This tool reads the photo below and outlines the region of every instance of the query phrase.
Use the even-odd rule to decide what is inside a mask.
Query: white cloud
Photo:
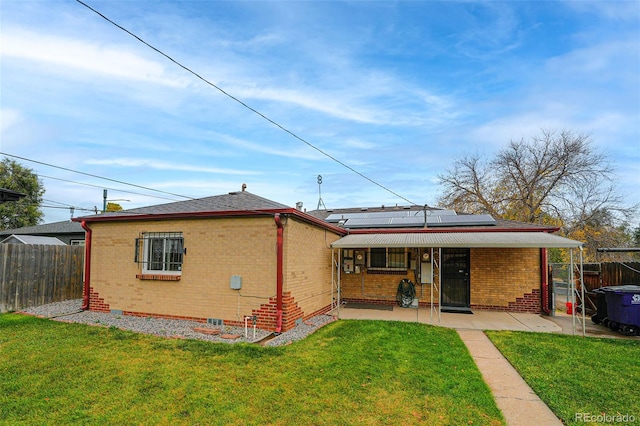
[[[241,152],[245,151],[258,152],[281,157],[314,160],[320,159],[322,155],[318,152],[309,147],[303,146],[303,142],[299,142],[301,148],[279,148],[275,145],[254,143],[243,139],[227,135],[215,134],[215,140],[233,147],[236,152]],[[293,138],[283,134],[284,138],[289,139],[293,141]]]
[[[376,144],[368,141],[363,140],[356,138],[349,138],[343,141],[345,147],[365,150],[372,149],[376,147]]]
[[[640,7],[637,1],[633,0],[627,1],[565,1],[564,4],[578,11],[585,13],[602,16],[608,19],[621,22],[628,21],[636,21],[640,20]]]
[[[366,124],[404,126],[436,125],[455,117],[453,107],[455,103],[452,98],[436,95],[423,88],[409,86],[394,76],[383,77],[374,77],[365,82],[346,87],[326,87],[315,89],[300,87],[293,89],[286,89],[274,87],[258,89],[254,87],[238,85],[229,88],[229,92],[243,99],[258,99],[293,104],[337,118]]]
[[[123,158],[104,160],[90,159],[85,162],[86,164],[97,165],[123,167],[139,167],[160,170],[180,171],[206,173],[217,174],[246,175],[258,175],[262,172],[234,169],[218,168],[189,165],[185,165],[176,163],[169,163],[161,161],[140,159]]]
[[[583,48],[576,49],[564,55],[551,58],[547,64],[547,71],[554,73],[554,75],[572,79],[588,76],[596,81],[600,81],[622,75],[632,75],[637,83],[638,79],[638,70],[640,54],[638,50],[638,34],[625,37],[619,37],[615,40],[598,42]]]
[[[16,29],[4,29],[3,34],[3,41],[0,45],[0,55],[6,58],[16,58],[39,62],[44,64],[73,69],[77,71],[120,79],[157,84],[165,86],[178,87],[184,87],[188,84],[186,78],[180,78],[167,72],[167,68],[158,62],[149,60],[135,53],[129,48],[96,42],[92,42]]]
[[[5,138],[1,137],[10,129],[18,125],[24,121],[23,117],[20,111],[14,109],[2,108],[0,111],[0,142]]]

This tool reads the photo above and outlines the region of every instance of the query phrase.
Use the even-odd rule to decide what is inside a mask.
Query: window
[[[142,263],[142,274],[149,274],[180,275],[182,270],[183,257],[184,253],[184,241],[181,232],[174,232],[170,233],[143,233],[141,237],[136,240],[136,262]]]
[[[405,248],[371,248],[368,259],[369,259],[368,269],[372,269],[403,270],[407,270],[407,256]]]

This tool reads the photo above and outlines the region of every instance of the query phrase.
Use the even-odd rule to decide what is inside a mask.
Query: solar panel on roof
[[[409,227],[424,226],[424,215],[419,216],[415,216],[398,218],[393,218],[391,224],[392,226],[403,227]]]
[[[428,210],[427,213],[428,216],[454,216],[458,214],[453,210],[450,210],[444,209],[442,210]]]
[[[336,223],[342,220],[357,219],[378,219],[382,220],[386,218],[401,217],[408,217],[416,215],[424,216],[424,211],[385,211],[383,212],[367,212],[345,213],[334,213],[328,216],[325,220],[328,222]]]
[[[343,226],[347,228],[384,228],[419,227],[424,226],[425,216],[425,210],[387,210],[389,211],[374,212],[334,213],[328,216],[325,220],[332,223],[338,223],[344,221]],[[488,214],[478,215],[457,215],[456,211],[443,209],[445,210],[427,210],[427,227],[477,226],[482,226],[495,225],[496,221]]]
[[[472,226],[491,225],[495,225],[497,221],[487,214],[480,215],[462,215],[450,216],[428,217],[427,226],[436,227],[459,226]]]
[[[342,220],[346,220],[354,218],[362,218],[366,217],[366,213],[333,213],[326,218],[325,221],[329,222],[334,223],[340,222]]]
[[[405,227],[412,227],[424,225],[424,219],[416,217],[394,217],[392,218],[359,218],[349,219],[343,226],[347,228],[382,228]]]

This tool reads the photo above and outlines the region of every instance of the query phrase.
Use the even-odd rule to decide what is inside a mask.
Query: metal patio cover
[[[580,248],[584,243],[559,236],[541,232],[468,232],[432,233],[380,233],[350,234],[330,244],[334,248],[341,248],[346,249],[380,247],[430,247],[451,248],[455,247],[466,248]]]

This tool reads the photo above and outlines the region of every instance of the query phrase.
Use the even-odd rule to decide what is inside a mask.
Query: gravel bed
[[[250,324],[245,338],[245,327],[213,326],[193,321],[162,319],[146,317],[138,317],[89,311],[81,311],[82,299],[63,301],[22,310],[23,313],[52,319],[58,321],[110,327],[169,338],[195,339],[215,342],[236,343],[242,342],[251,343],[261,343],[267,346],[277,346],[286,345],[302,339],[324,325],[335,320],[334,316],[326,315],[319,315],[300,323],[290,330],[276,336],[271,332],[259,329],[255,329],[255,338],[253,329]],[[207,329],[221,329],[221,335],[212,335],[194,331],[194,328]],[[221,338],[224,334],[240,336],[236,338]]]

